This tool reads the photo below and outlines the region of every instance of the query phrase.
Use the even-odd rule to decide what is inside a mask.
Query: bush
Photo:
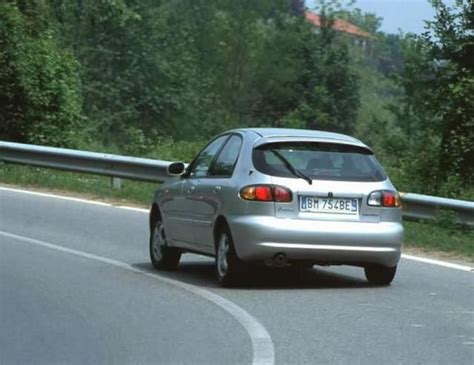
[[[189,164],[199,151],[203,148],[207,141],[175,141],[169,137],[159,137],[150,151],[147,155],[148,157],[162,160],[173,161],[181,161]]]
[[[73,56],[56,43],[53,31],[43,24],[42,18],[44,9],[39,4],[31,4],[23,11],[13,2],[0,2],[0,138],[20,142],[26,142],[45,145],[66,146],[76,146],[82,135],[84,119],[81,115],[82,101],[80,91],[81,86],[78,73],[79,65]]]

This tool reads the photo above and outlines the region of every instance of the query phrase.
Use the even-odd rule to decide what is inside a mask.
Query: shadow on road
[[[346,289],[365,288],[370,287],[367,281],[363,279],[362,272],[360,278],[316,268],[304,270],[284,269],[272,269],[260,267],[248,269],[242,278],[241,283],[235,288],[253,290],[290,289]],[[213,288],[220,288],[215,277],[213,261],[185,261],[181,263],[176,271],[156,271],[150,263],[139,263],[132,265],[138,268],[159,274],[159,275],[190,284],[202,287]]]

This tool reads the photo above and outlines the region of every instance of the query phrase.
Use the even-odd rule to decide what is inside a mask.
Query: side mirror
[[[185,169],[185,164],[181,162],[175,162],[168,165],[167,169],[167,173],[172,176],[180,176],[184,173]]]

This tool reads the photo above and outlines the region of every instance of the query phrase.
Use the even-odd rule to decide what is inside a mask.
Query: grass
[[[121,189],[113,189],[111,186],[111,178],[101,176],[86,174],[57,171],[41,168],[34,168],[26,166],[17,166],[6,164],[0,164],[0,183],[15,185],[25,187],[53,190],[57,192],[74,192],[93,200],[102,200],[107,199],[124,203],[136,205],[148,206],[153,198],[153,194],[159,184],[155,183],[140,182],[128,180],[122,180],[122,185]]]
[[[158,184],[126,180],[122,180],[122,189],[111,189],[111,178],[92,175],[57,171],[47,169],[5,164],[0,164],[0,183],[59,192],[75,193],[93,200],[110,200],[122,204],[148,206]],[[474,230],[456,226],[445,219],[432,222],[404,222],[405,232],[404,244],[406,248],[425,252],[440,253],[445,253],[450,257],[465,259],[474,262]]]
[[[406,247],[420,251],[425,252],[445,253],[454,258],[464,259],[469,261],[474,262],[474,230],[468,228],[458,227],[454,225],[451,227],[443,227],[438,225],[434,222],[424,221],[426,222],[404,222],[403,225],[405,229],[405,238],[404,243]]]
[[[472,229],[457,227],[453,225],[449,227],[438,226],[436,221],[432,222],[427,221],[423,222],[408,222],[404,221],[405,235],[404,243],[406,247],[413,248],[428,252],[431,251],[449,253],[460,258],[468,259],[470,261],[474,261],[474,230]]]

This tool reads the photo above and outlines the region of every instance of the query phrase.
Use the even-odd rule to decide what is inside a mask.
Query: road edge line
[[[218,306],[232,316],[245,330],[249,336],[252,344],[253,354],[252,364],[257,365],[263,364],[268,365],[273,365],[275,361],[274,348],[271,337],[263,325],[252,315],[236,304],[208,290],[193,285],[169,278],[163,277],[155,273],[134,267],[132,265],[113,259],[57,245],[47,242],[2,231],[0,231],[0,236],[11,238],[20,241],[52,250],[70,254],[91,260],[111,265],[129,271],[149,277],[179,288],[199,296],[212,303]]]
[[[435,259],[433,259],[422,257],[406,254],[402,254],[401,257],[408,260],[424,263],[440,266],[444,267],[463,271],[472,272],[474,271],[473,267],[457,264],[443,261]]]
[[[13,188],[2,186],[0,186],[0,192],[1,190],[32,195],[35,195],[43,197],[60,199],[68,201],[71,201],[100,206],[111,207],[120,209],[140,212],[144,213],[148,213],[149,211],[148,209],[130,206],[119,205],[87,199],[77,198],[59,194],[42,192]]]

